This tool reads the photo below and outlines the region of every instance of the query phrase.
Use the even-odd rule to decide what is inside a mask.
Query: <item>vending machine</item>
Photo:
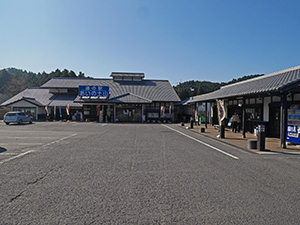
[[[296,104],[292,105],[288,108],[288,117],[287,136],[287,142],[298,145],[300,144],[300,136],[299,138],[300,130],[300,105]]]

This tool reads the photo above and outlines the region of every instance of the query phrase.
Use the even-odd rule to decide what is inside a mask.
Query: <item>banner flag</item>
[[[225,119],[225,113],[226,115],[225,111],[224,102],[223,100],[217,100],[218,116],[219,121],[219,125],[221,126],[221,122]]]
[[[165,106],[161,106],[161,117],[165,117]]]
[[[67,104],[66,108],[66,112],[69,117],[69,104]]]
[[[59,106],[60,119],[61,117],[62,119],[62,113],[61,106]]]
[[[47,116],[49,116],[48,107],[46,104],[45,109]]]

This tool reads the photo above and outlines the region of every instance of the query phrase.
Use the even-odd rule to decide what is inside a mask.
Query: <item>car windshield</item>
[[[16,116],[16,113],[7,113],[6,116]]]

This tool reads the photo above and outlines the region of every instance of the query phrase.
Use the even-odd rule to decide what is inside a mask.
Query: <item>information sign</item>
[[[108,98],[109,96],[109,86],[79,86],[78,93],[79,96],[82,97],[91,97]]]

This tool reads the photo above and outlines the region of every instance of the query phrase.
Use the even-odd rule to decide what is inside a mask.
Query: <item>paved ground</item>
[[[204,133],[200,133],[200,128],[205,128],[204,124],[200,125],[202,126],[196,125],[193,127],[192,131],[199,133],[199,134],[207,136],[219,141],[220,141],[245,149],[250,150],[259,154],[278,154],[283,153],[288,154],[286,153],[295,154],[300,154],[300,150],[299,146],[295,145],[287,145],[287,148],[285,149],[280,148],[280,139],[278,138],[265,138],[265,150],[269,152],[248,149],[248,140],[251,139],[258,139],[255,135],[250,133],[246,133],[246,138],[242,138],[242,132],[238,133],[234,133],[229,129],[226,128],[225,133],[225,138],[221,139],[216,137],[219,135],[219,132],[214,126],[208,125]],[[178,127],[180,127],[183,129],[190,126],[190,124],[186,123],[185,126],[181,126],[181,124],[178,124]]]
[[[273,155],[260,155],[226,145],[191,131],[182,129],[175,125],[143,124],[111,124],[51,122],[28,125],[16,125],[6,126],[0,123],[0,224],[161,224],[300,224],[300,199],[299,194],[300,172],[300,156],[283,154]]]

